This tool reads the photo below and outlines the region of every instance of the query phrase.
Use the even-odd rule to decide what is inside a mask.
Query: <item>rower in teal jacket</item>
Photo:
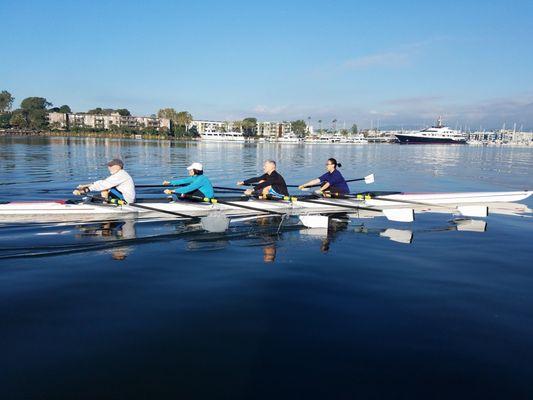
[[[203,173],[203,167],[201,163],[196,162],[187,167],[189,173],[189,177],[181,179],[169,181],[164,181],[163,185],[168,186],[187,185],[182,187],[177,187],[173,189],[167,189],[163,192],[166,194],[179,194],[177,195],[185,194],[197,197],[201,197],[214,198],[214,192],[213,187],[210,181]]]

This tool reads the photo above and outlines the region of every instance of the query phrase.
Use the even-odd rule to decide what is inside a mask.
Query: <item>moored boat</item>
[[[462,133],[442,124],[442,119],[439,118],[436,125],[419,131],[396,133],[395,135],[399,142],[403,144],[467,144],[467,137]]]

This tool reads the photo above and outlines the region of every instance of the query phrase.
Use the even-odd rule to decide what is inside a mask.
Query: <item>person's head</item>
[[[326,167],[327,171],[329,172],[333,172],[337,167],[341,167],[342,165],[340,162],[339,164],[335,158],[330,158],[327,160]]]
[[[198,175],[202,175],[203,173],[203,166],[201,163],[195,162],[188,167],[187,168],[188,172],[190,176]]]
[[[263,165],[263,169],[264,173],[270,174],[272,172],[276,170],[276,162],[272,160],[265,160]]]
[[[124,164],[123,164],[122,160],[118,159],[113,159],[107,163],[108,169],[111,174],[114,174],[123,169]]]

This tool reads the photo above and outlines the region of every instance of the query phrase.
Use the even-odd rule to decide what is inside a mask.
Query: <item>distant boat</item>
[[[245,138],[242,133],[238,132],[205,132],[200,135],[201,140],[206,141],[215,141],[228,142],[226,141],[235,142],[245,142]]]
[[[293,133],[287,133],[285,134],[284,134],[276,140],[277,142],[286,143],[301,143],[303,140],[295,134]]]
[[[466,136],[462,133],[460,131],[454,130],[442,124],[442,119],[439,118],[436,125],[419,131],[403,133],[396,133],[395,135],[401,144],[466,144],[467,140]]]

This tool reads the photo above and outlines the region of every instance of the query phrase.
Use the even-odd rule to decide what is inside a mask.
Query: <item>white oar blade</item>
[[[397,229],[389,228],[379,234],[381,235],[379,236],[385,237],[393,241],[400,243],[406,244],[410,244],[412,241],[413,236],[413,232],[409,230],[403,230]]]
[[[457,231],[479,232],[481,233],[486,231],[487,226],[487,222],[482,220],[462,219],[457,219],[453,221],[455,222]]]
[[[203,229],[209,232],[218,233],[224,232],[228,229],[230,220],[226,216],[222,215],[212,215],[201,218],[201,225]]]
[[[383,209],[383,213],[388,220],[399,222],[413,222],[415,217],[414,216],[414,210],[407,208],[402,208],[398,209]]]
[[[315,215],[300,215],[299,218],[303,225],[307,227],[308,228],[318,228],[327,229],[329,224],[329,219],[327,216]]]
[[[374,174],[370,174],[370,175],[364,177],[365,183],[368,184],[374,183],[375,179],[374,181]]]
[[[461,206],[457,207],[457,209],[461,215],[469,217],[487,217],[488,215],[488,207],[486,206],[480,206],[474,205],[476,206]]]

